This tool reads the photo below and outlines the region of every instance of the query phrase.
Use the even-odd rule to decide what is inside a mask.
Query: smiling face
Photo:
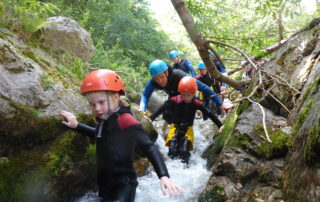
[[[87,98],[92,109],[93,114],[97,117],[101,119],[104,119],[106,114],[114,111],[118,106],[119,100],[120,98],[118,93],[105,91],[93,91],[95,92],[90,92],[85,94],[85,95]]]
[[[176,65],[179,61],[179,56],[175,56],[177,57],[173,57],[172,60]]]
[[[160,74],[153,77],[153,78],[156,82],[156,83],[162,87],[165,87],[167,85],[168,79],[168,70]]]
[[[190,103],[194,97],[195,95],[195,93],[181,93],[181,97],[184,102],[186,103]]]

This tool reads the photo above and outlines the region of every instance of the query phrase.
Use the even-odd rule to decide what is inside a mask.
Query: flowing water
[[[212,142],[212,129],[213,125],[211,121],[204,121],[201,119],[196,119],[194,123],[194,130],[195,136],[194,145],[194,149],[191,153],[189,164],[189,168],[185,168],[184,164],[177,159],[173,160],[167,157],[168,148],[164,146],[164,138],[160,135],[159,136],[156,142],[160,151],[164,156],[171,180],[182,188],[184,192],[176,197],[170,197],[168,193],[165,197],[161,190],[159,180],[152,167],[148,169],[150,170],[149,174],[138,178],[139,184],[137,188],[135,202],[165,202],[167,201],[174,202],[197,201],[198,196],[205,186],[211,174],[212,173],[206,169],[206,160],[200,157],[204,151]],[[90,192],[80,199],[76,200],[76,202],[89,202],[97,201],[97,193]],[[158,127],[163,124],[162,120],[154,123],[160,134],[164,132]]]

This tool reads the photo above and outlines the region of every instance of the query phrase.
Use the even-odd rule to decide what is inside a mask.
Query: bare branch
[[[266,52],[261,56],[266,55],[278,50],[282,45],[286,43],[291,39],[300,33],[306,31],[310,30],[317,26],[320,22],[320,17],[318,17],[314,19],[307,25],[302,29],[296,32],[284,39],[278,42],[278,43],[271,46],[261,51]]]
[[[247,98],[249,101],[253,103],[258,105],[260,108],[262,112],[262,118],[264,119],[262,119],[264,131],[266,135],[267,141],[271,143],[272,142],[269,137],[266,125],[265,115],[266,117],[265,112],[263,108],[259,103],[254,101],[249,98]]]
[[[300,94],[301,92],[292,86],[286,81],[279,76],[267,71],[261,69],[260,71],[264,73],[265,73],[272,78],[277,82],[281,84],[289,87],[289,88],[294,90],[295,92]]]
[[[262,90],[268,94],[282,106],[290,115],[291,113],[291,111],[279,100],[273,95],[269,92],[263,88],[261,88]]]
[[[239,67],[237,68],[236,68],[232,70],[227,72],[228,76],[229,76],[233,74],[238,71],[243,70],[241,69],[243,68]]]

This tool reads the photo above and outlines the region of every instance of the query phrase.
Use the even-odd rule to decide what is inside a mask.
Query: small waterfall
[[[152,167],[151,166],[149,174],[138,178],[139,186],[138,184],[135,200],[135,202],[163,202],[167,201],[174,202],[197,201],[198,196],[205,187],[208,180],[211,174],[212,173],[206,169],[206,160],[200,157],[204,151],[212,142],[212,138],[213,136],[212,131],[213,124],[210,120],[204,121],[201,119],[196,119],[194,123],[194,131],[195,135],[194,144],[194,149],[191,153],[189,164],[189,168],[185,168],[184,164],[179,161],[181,160],[173,160],[168,157],[168,148],[164,146],[164,139],[160,134],[156,142],[160,151],[164,156],[167,167],[172,181],[181,187],[184,191],[183,193],[175,197],[170,197],[168,192],[166,196],[163,195],[160,186],[160,182]],[[97,193],[89,192],[80,199],[76,200],[76,202],[92,202],[97,201]],[[159,126],[163,124],[163,121],[156,121],[154,124],[158,130],[159,134],[163,133]]]

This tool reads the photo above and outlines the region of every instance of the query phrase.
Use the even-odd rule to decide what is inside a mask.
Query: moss
[[[237,109],[237,114],[239,115],[248,108],[251,104],[248,100],[243,100],[240,104],[238,108]]]
[[[14,117],[9,118],[0,116],[0,125],[2,126],[0,131],[3,135],[0,138],[0,154],[5,156],[19,152],[21,150],[27,150],[32,148],[38,145],[44,144],[54,139],[68,129],[68,128],[61,124],[62,118],[58,117],[43,118],[39,117],[41,113],[40,110],[26,106],[19,105],[15,103],[10,103],[10,105],[16,109]],[[92,117],[86,115],[79,115],[79,121],[85,120],[87,124],[91,118],[92,123]]]
[[[302,101],[305,101],[306,99],[309,95],[313,95],[318,91],[320,84],[320,77],[316,80],[310,85],[309,86],[306,92],[303,94]]]
[[[235,136],[231,139],[230,144],[231,147],[237,147],[242,149],[246,151],[251,144],[249,137],[247,135],[239,134]]]
[[[228,116],[224,122],[224,126],[225,126],[222,132],[218,136],[215,140],[213,144],[211,145],[210,146],[203,155],[204,156],[213,156],[213,158],[208,158],[207,161],[207,165],[208,169],[213,165],[215,161],[218,154],[220,153],[228,138],[232,133],[236,122],[238,117],[236,111],[238,110],[233,110]]]
[[[207,191],[202,195],[199,197],[198,201],[201,202],[223,202],[227,200],[227,198],[225,192],[224,187],[220,186],[214,186],[213,188],[208,191]]]
[[[308,133],[307,141],[303,151],[304,158],[309,165],[313,165],[318,162],[319,162],[320,158],[320,154],[319,156],[320,150],[320,117],[319,115],[318,121],[318,125],[310,129],[310,130]]]
[[[292,147],[292,142],[293,138],[282,131],[280,130],[272,131],[268,129],[269,136],[272,142],[272,143],[267,142],[266,140],[255,149],[255,152],[261,157],[265,159],[271,159],[285,157],[288,152],[290,147]],[[262,125],[258,125],[256,128],[256,132],[260,134],[262,136],[264,136],[264,130]]]
[[[301,126],[305,121],[305,120],[307,117],[311,109],[314,102],[314,98],[310,98],[312,99],[309,99],[307,104],[301,109],[299,116],[294,127],[293,126],[293,130],[292,134],[295,135],[298,131]]]
[[[44,152],[46,148],[45,146],[40,146],[42,147],[37,147],[32,150],[28,151],[22,151],[13,157],[9,157],[7,161],[0,163],[0,195],[1,201],[31,201],[29,200],[24,200],[29,193],[25,193],[28,187],[29,182],[34,181],[36,177],[33,172],[46,163],[45,162],[43,156]],[[31,183],[33,190],[36,186],[36,183]]]

